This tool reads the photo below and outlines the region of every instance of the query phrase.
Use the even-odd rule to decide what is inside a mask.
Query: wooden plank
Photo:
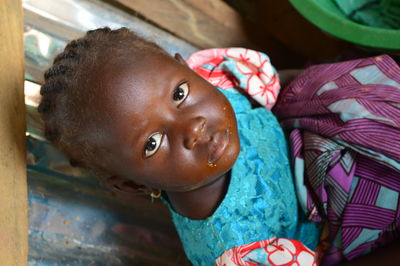
[[[245,32],[243,22],[239,14],[233,9],[221,0],[204,0],[200,1],[196,0],[115,0],[115,1],[138,13],[159,26],[189,42],[201,48],[208,48],[234,46],[252,46]]]
[[[0,48],[0,56],[1,60],[0,69],[0,139],[1,143],[0,150],[0,202],[1,206],[0,219],[0,265],[27,265],[28,236],[27,205],[27,197],[25,147],[25,110],[23,93],[24,71],[23,32],[23,17],[21,1],[11,0],[0,0],[0,34],[2,41]]]
[[[300,65],[303,61],[302,57],[293,50],[290,44],[286,45],[267,32],[260,30],[259,22],[255,23],[250,18],[245,18],[234,9],[221,0],[110,0],[103,0],[135,15],[139,14],[147,20],[172,33],[182,39],[202,49],[222,47],[244,47],[261,51],[268,54],[276,67],[280,68],[285,67],[292,67]],[[273,11],[266,12],[266,15]]]

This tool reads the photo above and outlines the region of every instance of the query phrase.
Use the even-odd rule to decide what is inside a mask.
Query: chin
[[[166,191],[175,192],[183,192],[181,193],[187,192],[191,192],[208,186],[216,182],[228,172],[229,172],[231,168],[222,171],[218,171],[217,173],[212,174],[205,179],[204,179],[196,184],[180,185],[173,188],[169,187]]]

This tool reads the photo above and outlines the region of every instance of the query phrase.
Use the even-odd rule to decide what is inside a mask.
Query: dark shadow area
[[[244,24],[252,40],[258,49],[267,53],[270,57],[272,62],[277,69],[294,68],[302,68],[314,64],[340,61],[377,55],[382,53],[382,51],[378,51],[355,46],[355,45],[333,37],[320,30],[299,14],[289,1],[268,0],[241,1],[239,0],[223,0],[240,13],[246,22]]]

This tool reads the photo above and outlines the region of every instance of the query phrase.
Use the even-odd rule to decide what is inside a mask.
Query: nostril
[[[194,137],[191,143],[191,148],[192,148],[196,145],[198,138],[196,137]]]
[[[184,139],[184,146],[188,149],[193,149],[195,146],[197,141],[197,137],[190,136],[186,136]]]
[[[205,118],[201,126],[201,132],[204,132],[206,123],[206,122]]]

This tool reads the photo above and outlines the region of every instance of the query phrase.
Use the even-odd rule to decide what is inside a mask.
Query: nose
[[[198,142],[203,140],[205,136],[205,132],[204,131],[206,123],[206,119],[202,116],[198,116],[189,120],[184,126],[184,147],[188,149],[193,149]]]

